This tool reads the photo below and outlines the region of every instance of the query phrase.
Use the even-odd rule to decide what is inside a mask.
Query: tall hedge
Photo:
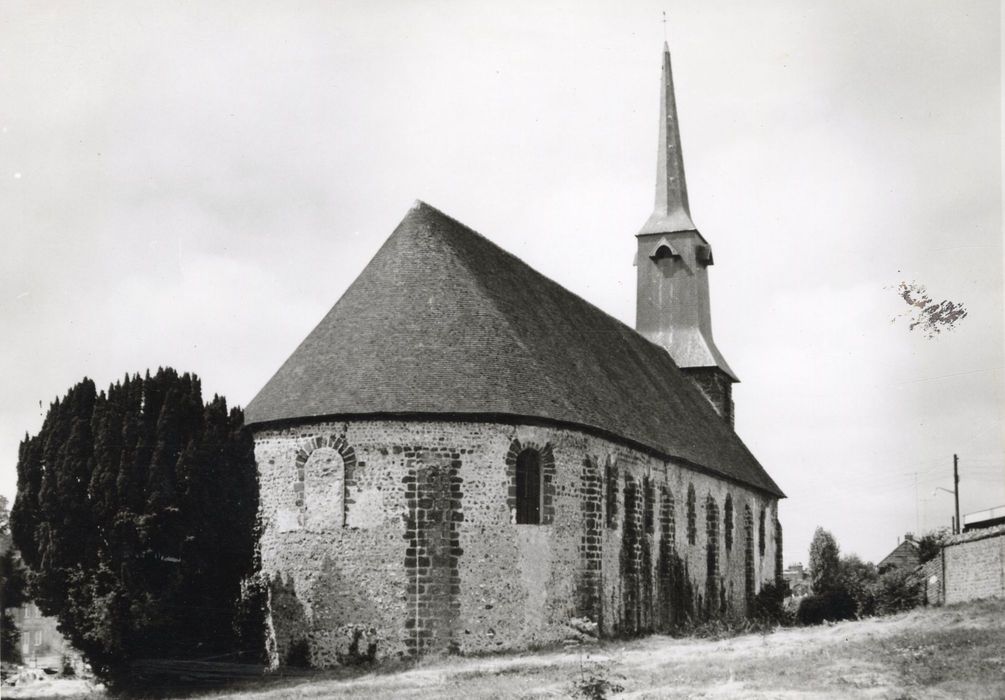
[[[60,629],[85,656],[99,676],[114,685],[128,683],[131,662],[141,659],[189,659],[258,654],[260,640],[241,638],[237,631],[242,581],[254,575],[258,491],[251,436],[243,427],[243,413],[218,396],[204,404],[198,377],[162,368],[155,374],[128,376],[99,393],[90,379],[84,379],[51,405],[39,433],[22,440],[18,463],[18,492],[10,519],[13,538],[31,572],[31,595],[45,614],[58,617]]]

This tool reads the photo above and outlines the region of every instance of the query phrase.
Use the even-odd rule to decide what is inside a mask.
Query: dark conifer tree
[[[42,611],[59,619],[60,627],[102,678],[116,686],[128,686],[130,662],[141,658],[193,659],[245,652],[259,659],[261,639],[240,638],[235,629],[260,631],[241,605],[242,584],[256,572],[255,548],[258,495],[252,439],[243,426],[243,413],[218,396],[204,406],[197,377],[162,368],[155,374],[127,376],[100,394],[87,378],[51,405],[39,434],[26,437],[19,450],[18,493],[11,516],[13,539],[33,573],[31,592]]]

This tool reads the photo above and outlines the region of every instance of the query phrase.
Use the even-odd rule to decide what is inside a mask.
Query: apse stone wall
[[[777,501],[769,496],[576,430],[466,422],[371,421],[323,423],[256,432],[256,456],[260,473],[263,569],[271,581],[270,649],[275,664],[306,655],[313,666],[332,666],[363,654],[380,658],[520,649],[559,642],[596,628],[603,637],[669,630],[689,619],[744,614],[747,598],[776,575]],[[541,524],[516,524],[515,464],[520,451],[532,447],[541,457]]]

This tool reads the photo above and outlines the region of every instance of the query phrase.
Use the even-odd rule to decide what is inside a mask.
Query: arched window
[[[542,485],[541,462],[539,453],[533,449],[525,449],[517,455],[515,479],[516,483],[516,524],[541,524],[542,493]]]
[[[724,533],[725,547],[727,552],[731,551],[733,540],[733,503],[731,494],[727,494],[724,506]]]

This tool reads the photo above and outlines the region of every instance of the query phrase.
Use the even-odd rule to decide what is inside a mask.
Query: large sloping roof
[[[546,277],[475,232],[424,203],[417,202],[353,284],[245,409],[248,424],[327,416],[372,414],[510,416],[556,421],[604,432],[780,496],[781,491],[735,434],[661,348]]]

